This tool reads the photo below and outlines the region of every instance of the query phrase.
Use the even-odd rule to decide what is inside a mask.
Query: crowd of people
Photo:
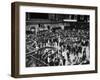
[[[90,62],[90,54],[89,49],[90,51],[90,46],[88,45],[90,45],[89,41],[90,43],[89,36],[89,30],[81,29],[80,28],[78,29],[72,28],[74,29],[67,29],[57,28],[61,26],[57,25],[59,26],[55,29],[54,30],[52,26],[51,30],[50,28],[48,28],[44,30],[38,30],[37,32],[33,31],[29,30],[31,31],[26,31],[26,53],[29,55],[30,54],[36,59],[37,63],[32,63],[31,59],[30,62],[31,60],[31,65],[34,64],[36,65],[34,66],[61,66],[74,65],[78,65],[89,64]],[[29,62],[28,60],[26,64],[30,63]],[[30,58],[26,56],[27,59]],[[44,65],[45,64],[47,65]]]

